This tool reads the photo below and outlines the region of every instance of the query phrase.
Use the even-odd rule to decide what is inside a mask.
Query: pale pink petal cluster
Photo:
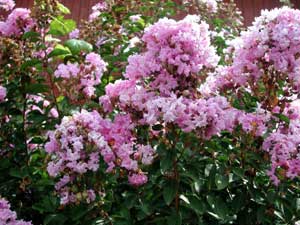
[[[7,92],[6,88],[0,85],[0,102],[3,102],[5,99],[7,93],[5,92]]]
[[[107,119],[103,119],[96,111],[91,112],[84,111],[74,114],[70,117],[64,117],[60,125],[57,125],[55,131],[49,133],[50,140],[45,145],[46,152],[51,155],[51,160],[48,165],[47,169],[50,176],[60,178],[55,189],[60,193],[61,199],[61,204],[73,203],[84,200],[89,203],[95,199],[95,194],[93,188],[80,190],[77,194],[70,187],[77,184],[87,171],[95,172],[99,169],[100,157],[102,157],[107,166],[107,172],[111,172],[117,167],[128,171],[128,181],[134,185],[141,185],[145,183],[147,179],[132,180],[131,177],[145,176],[139,167],[139,163],[148,164],[152,162],[154,151],[151,146],[137,145],[133,136],[132,131],[134,127],[129,116],[125,115],[116,115],[113,122]],[[85,195],[85,199],[80,198]],[[136,157],[138,153],[140,157]]]
[[[300,142],[300,104],[299,100],[294,101],[285,108],[283,114],[289,118],[290,122],[288,126],[285,124],[280,124],[277,130],[266,138],[263,144],[263,149],[270,153],[271,161],[271,168],[268,173],[274,183],[274,184],[278,185],[280,183],[280,179],[283,179],[287,177],[292,179],[300,175],[300,154],[299,150]],[[280,170],[284,171],[284,174],[280,173]]]
[[[216,13],[218,9],[218,0],[199,0],[198,2],[201,4],[205,5],[208,11],[214,13]]]
[[[133,22],[137,22],[141,19],[141,15],[139,14],[135,14],[137,15],[133,15],[128,18]]]
[[[204,138],[208,139],[224,130],[232,131],[237,125],[241,124],[244,131],[253,133],[257,136],[267,131],[263,122],[267,120],[267,117],[258,113],[249,114],[233,109],[224,97],[199,98],[198,86],[201,82],[199,73],[202,69],[212,67],[217,64],[218,59],[213,48],[210,44],[209,34],[206,23],[199,23],[198,18],[194,16],[188,16],[184,20],[177,22],[173,20],[163,19],[148,28],[145,33],[142,39],[146,44],[146,51],[140,54],[131,56],[124,75],[126,80],[118,80],[113,84],[106,85],[106,95],[99,99],[106,111],[111,111],[115,106],[131,115],[137,123],[151,125],[169,123],[175,124],[186,132],[190,132],[195,131]]]
[[[101,13],[102,12],[108,9],[106,8],[108,7],[106,2],[103,0],[102,0],[96,4],[92,7],[92,12],[89,16],[89,21],[91,22],[98,18]]]
[[[31,30],[35,24],[34,19],[32,19],[30,15],[31,11],[29,9],[23,8],[15,8],[8,16],[6,20],[7,21],[0,21],[0,34],[4,36],[14,36],[18,37],[23,34],[23,33]]]
[[[54,74],[55,78],[62,78],[62,82],[64,89],[68,90],[70,93],[75,95],[79,93],[83,93],[87,97],[92,97],[95,93],[95,86],[101,83],[101,78],[103,74],[106,70],[107,63],[103,61],[100,55],[92,52],[86,55],[84,62],[80,64],[68,62],[67,64],[60,64]],[[76,98],[76,96],[68,96],[72,98]]]
[[[69,38],[72,39],[78,39],[79,38],[80,30],[79,29],[75,29],[69,33]]]
[[[264,76],[274,76],[275,81],[288,79],[288,83],[296,90],[299,90],[300,86],[300,61],[299,57],[300,51],[300,11],[286,7],[285,7],[262,11],[262,15],[256,19],[252,26],[246,31],[242,32],[241,36],[234,40],[230,43],[234,58],[232,66],[228,69],[228,73],[218,77],[225,86],[228,82],[238,86],[245,85],[250,85],[256,82]],[[279,76],[275,77],[277,73]]]
[[[45,96],[41,95],[28,95],[27,98],[27,110],[25,111],[25,115],[29,115],[27,114],[35,110],[42,114],[46,114],[45,113],[50,105],[50,101],[46,100]],[[58,112],[56,108],[51,108],[49,111],[48,116],[55,118],[58,118]]]
[[[260,83],[265,82],[269,85],[273,85],[284,84],[285,97],[278,95],[278,102],[285,100],[284,104],[279,104],[272,106],[273,117],[270,123],[264,122],[264,127],[259,127],[263,118],[257,121],[252,119],[252,115],[243,118],[239,118],[244,130],[251,129],[251,126],[256,125],[258,134],[263,134],[267,126],[274,128],[268,135],[263,144],[263,149],[267,151],[270,155],[271,161],[271,168],[268,173],[275,184],[278,185],[281,180],[287,177],[292,179],[300,175],[300,159],[299,148],[300,140],[299,136],[300,132],[299,124],[300,120],[299,99],[289,103],[299,91],[300,87],[300,11],[286,7],[282,8],[262,11],[262,15],[256,19],[252,26],[239,37],[233,41],[228,52],[233,52],[233,64],[227,67],[221,67],[214,73],[210,74],[205,83],[200,88],[201,93],[206,96],[218,95],[218,91],[236,90],[243,88],[253,94],[255,89],[258,90]],[[275,116],[282,114],[290,120],[289,124],[284,123]]]
[[[203,22],[199,23],[199,18],[196,16],[188,16],[183,20],[177,21],[170,19],[162,19],[153,25],[147,28],[142,39],[146,44],[146,51],[140,54],[130,56],[128,60],[129,64],[126,69],[124,76],[127,80],[119,80],[114,83],[106,86],[106,96],[102,96],[100,100],[108,111],[112,109],[111,100],[118,98],[121,108],[126,108],[129,104],[135,109],[141,111],[145,110],[152,101],[160,97],[169,97],[173,95],[179,95],[191,93],[190,98],[196,98],[193,95],[200,78],[198,74],[202,69],[212,68],[217,65],[219,59],[210,43],[209,33],[207,24]]]
[[[208,29],[208,24],[204,22],[199,23],[199,17],[195,15],[190,15],[179,21],[165,18],[160,20],[156,23],[146,29],[142,40],[146,43],[147,51],[153,57],[157,56],[156,63],[162,64],[167,64],[170,68],[164,68],[180,75],[188,76],[192,73],[197,73],[202,69],[206,67],[210,68],[217,65],[219,58],[215,53],[215,49],[211,46],[210,39],[210,33]]]
[[[12,0],[0,0],[0,9],[4,9],[5,11],[9,11],[13,9],[15,6],[15,2]]]
[[[13,211],[9,208],[11,207],[8,201],[3,198],[0,198],[0,224],[3,225],[32,225],[32,223],[30,222],[26,222],[22,220],[17,220],[17,216],[16,212]]]

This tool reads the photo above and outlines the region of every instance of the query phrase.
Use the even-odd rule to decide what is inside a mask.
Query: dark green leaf
[[[225,175],[217,174],[215,176],[215,183],[217,187],[218,190],[221,190],[227,187],[229,183],[229,177]]]
[[[24,33],[22,37],[23,40],[30,39],[31,41],[35,41],[39,39],[38,38],[40,37],[40,34],[37,32],[31,31],[27,31],[29,32]]]
[[[166,152],[165,154],[161,156],[160,165],[160,169],[161,167],[162,172],[164,172],[168,170],[172,167],[174,158],[174,155],[171,150],[165,150]]]
[[[82,51],[88,53],[92,51],[93,49],[92,45],[89,43],[82,40],[72,39],[69,40],[65,42],[65,46],[67,46],[71,51],[74,55],[78,54]]]
[[[165,201],[167,205],[170,205],[171,201],[172,202],[176,195],[177,191],[177,184],[175,180],[170,180],[166,181],[166,182],[163,187],[163,196]]]
[[[41,61],[37,59],[30,59],[32,60],[25,61],[21,66],[21,70],[24,70],[28,68],[28,67],[32,67],[37,65],[37,64],[41,63]]]
[[[44,220],[44,225],[63,225],[67,220],[67,219],[64,215],[60,214],[50,214],[52,215],[48,215]]]
[[[33,83],[26,86],[26,93],[35,94],[46,92],[47,92],[48,88],[49,87],[43,84],[35,83]]]
[[[12,168],[11,168],[9,172],[9,175],[13,177],[22,178],[23,178],[29,175],[27,170],[26,169]]]
[[[199,199],[196,195],[192,195],[188,196],[188,199],[190,203],[190,207],[197,212],[197,213],[202,214],[204,213],[206,209],[206,205],[204,201]]]
[[[221,198],[217,196],[212,195],[208,195],[210,196],[207,196],[207,201],[210,206],[212,210],[213,211],[208,213],[217,219],[221,220],[225,220],[226,216],[228,212],[228,210],[227,206]]]

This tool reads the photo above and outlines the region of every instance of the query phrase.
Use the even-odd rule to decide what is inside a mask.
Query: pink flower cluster
[[[58,118],[59,116],[57,109],[53,107],[52,108],[48,107],[51,106],[49,101],[45,99],[45,97],[41,95],[27,95],[27,108],[25,112],[26,118],[25,117],[26,123],[26,128],[29,128],[33,122],[31,117],[30,114],[32,112],[38,111],[40,114],[44,115],[47,113],[50,118]],[[29,138],[27,141],[27,146],[29,150],[33,151],[39,147],[39,146],[40,145],[31,143],[31,142],[33,138]]]
[[[246,31],[242,33],[241,37],[233,41],[232,45],[233,49],[233,65],[226,67],[219,67],[217,71],[209,76],[204,84],[200,88],[201,93],[205,96],[217,95],[219,90],[236,90],[240,86],[245,87],[249,91],[256,87],[262,81],[275,86],[281,82],[285,82],[285,92],[290,96],[286,99],[277,96],[280,104],[275,103],[272,109],[272,114],[282,114],[288,117],[291,121],[288,125],[274,116],[271,119],[272,123],[264,122],[265,126],[273,127],[274,131],[269,134],[263,144],[263,149],[269,153],[271,158],[271,168],[268,173],[274,183],[278,185],[281,179],[288,178],[294,178],[300,175],[300,155],[299,151],[300,137],[299,139],[300,129],[299,125],[300,119],[299,100],[294,101],[290,104],[281,104],[280,101],[285,100],[291,100],[296,97],[293,93],[298,92],[300,87],[300,11],[285,7],[278,9],[262,11],[262,15],[256,19],[252,26]]]
[[[124,109],[127,105],[131,105],[135,110],[144,111],[148,102],[149,105],[155,99],[161,97],[169,97],[172,95],[190,95],[189,98],[195,98],[194,93],[200,77],[198,74],[203,68],[211,68],[217,65],[219,59],[210,43],[209,33],[207,24],[203,22],[199,25],[197,16],[187,16],[185,19],[177,22],[170,19],[162,19],[153,25],[147,28],[142,39],[146,44],[146,52],[128,57],[129,64],[124,75],[127,80],[119,80],[112,84],[107,85],[106,90],[106,96],[101,97],[100,101],[103,103],[105,109],[108,111],[112,110],[111,100],[118,98],[120,107]]]
[[[211,46],[208,28],[208,24],[204,22],[199,23],[199,17],[194,15],[190,15],[178,22],[174,20],[165,18],[160,20],[150,27],[146,28],[145,33],[142,39],[146,44],[147,54],[143,55],[140,55],[140,61],[144,61],[153,58],[148,65],[149,68],[154,67],[152,72],[154,72],[158,69],[165,69],[175,74],[188,76],[192,73],[197,73],[205,67],[211,68],[217,65],[219,59],[215,52],[215,49]],[[127,75],[131,77],[131,73],[126,73]],[[165,63],[169,67],[164,67]],[[154,66],[150,64],[154,62]]]
[[[9,202],[6,200],[2,198],[0,198],[0,224],[3,225],[32,225],[32,223],[30,222],[26,222],[22,220],[17,220],[17,217],[16,212],[12,211],[11,211]]]
[[[77,63],[72,63],[68,62],[67,64],[60,64],[54,74],[55,78],[62,78],[62,83],[63,87],[69,94],[71,98],[75,98],[78,96],[71,96],[79,92],[83,94],[88,97],[93,97],[95,90],[95,86],[101,83],[101,78],[106,69],[106,63],[102,60],[101,56],[95,53],[90,53],[86,55],[84,63],[79,64]]]
[[[201,4],[205,5],[208,11],[213,13],[217,12],[218,8],[218,0],[199,0],[198,2]]]
[[[267,129],[265,123],[269,120],[269,116],[264,112],[248,113],[232,108],[224,97],[214,97],[206,99],[199,99],[193,100],[182,97],[178,98],[174,97],[168,98],[159,98],[147,105],[147,112],[145,116],[147,124],[156,124],[159,114],[162,121],[169,123],[174,123],[180,127],[183,131],[188,132],[195,131],[203,137],[203,138],[208,139],[224,130],[231,131],[239,125],[241,125],[243,130],[248,133],[251,133],[255,136],[259,136],[265,133]]]
[[[0,102],[3,102],[5,100],[6,94],[6,88],[0,85]]]
[[[69,38],[72,39],[78,39],[80,34],[80,30],[76,28],[77,29],[75,29],[69,33]]]
[[[276,132],[272,133],[263,143],[263,149],[270,153],[272,166],[268,173],[274,183],[274,184],[278,185],[280,181],[280,178],[283,179],[287,177],[292,179],[300,175],[300,153],[299,149],[300,141],[300,104],[299,100],[294,101],[286,107],[283,113],[285,115],[291,120],[288,126],[285,124],[280,124]],[[285,173],[280,175],[280,168]]]
[[[6,20],[7,21],[0,21],[0,34],[7,37],[10,36],[15,36],[19,37],[21,35],[25,32],[29,31],[35,24],[34,20],[32,19],[30,15],[31,11],[29,9],[21,8],[16,8],[9,14]]]
[[[89,21],[91,22],[98,18],[102,11],[103,11],[107,10],[107,6],[108,7],[106,2],[104,1],[106,0],[101,0],[101,1],[92,7],[92,12],[89,16]]]
[[[125,115],[117,115],[112,123],[109,119],[104,119],[95,111],[91,112],[84,111],[74,114],[70,117],[64,117],[60,125],[57,125],[56,130],[49,133],[50,140],[45,146],[47,153],[51,155],[51,160],[48,165],[47,169],[50,176],[60,178],[59,182],[55,186],[61,197],[61,204],[66,204],[84,200],[88,202],[94,201],[96,196],[93,187],[85,187],[76,194],[71,187],[81,182],[83,175],[89,171],[95,172],[99,169],[100,155],[108,166],[107,172],[112,172],[117,167],[128,171],[128,178],[130,183],[134,185],[143,185],[148,179],[139,167],[139,161],[143,164],[150,164],[152,160],[154,152],[151,146],[136,144],[132,134],[133,125],[129,117]],[[81,190],[83,185],[81,184]]]
[[[46,100],[44,96],[40,95],[28,95],[27,98],[27,109],[25,113],[26,115],[30,112],[35,110],[40,112],[41,114],[45,114],[45,111],[47,111],[47,107],[51,106],[50,105],[50,101]],[[59,116],[56,108],[51,108],[49,112],[49,116],[54,118],[58,118],[58,116]]]
[[[250,86],[256,83],[263,76],[268,76],[268,79],[274,79],[288,82],[294,89],[299,90],[300,86],[300,60],[299,56],[300,52],[300,11],[286,7],[282,8],[262,11],[262,15],[256,19],[252,26],[247,31],[243,32],[240,37],[232,41],[231,46],[233,50],[234,58],[232,66],[223,75],[219,74],[217,79],[218,86],[227,85]]]
[[[172,20],[164,19],[161,20],[147,29],[143,38],[146,43],[146,51],[139,55],[134,55],[129,58],[129,64],[126,69],[125,76],[126,80],[119,80],[114,83],[106,86],[106,95],[101,97],[100,101],[106,111],[111,111],[116,106],[120,109],[129,113],[140,124],[154,125],[158,123],[172,123],[180,127],[183,131],[188,132],[195,131],[200,134],[203,138],[209,138],[220,133],[223,129],[232,131],[239,123],[246,132],[252,132],[256,135],[260,135],[266,131],[264,123],[268,118],[264,113],[249,114],[233,109],[224,97],[201,98],[197,89],[197,84],[200,83],[198,73],[205,67],[211,67],[217,64],[218,58],[215,54],[214,49],[210,46],[209,35],[206,24],[202,23],[198,25],[196,17],[189,16],[182,21],[176,22]]]
[[[5,11],[9,11],[13,9],[15,6],[15,2],[12,0],[0,0],[0,9],[4,9]]]
[[[141,19],[141,15],[139,14],[135,14],[137,15],[133,15],[128,18],[133,22],[137,22]]]

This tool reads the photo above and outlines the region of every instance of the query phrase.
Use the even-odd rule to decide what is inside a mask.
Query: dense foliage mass
[[[16,8],[13,0],[0,0],[0,10],[9,14],[0,20],[0,224],[18,225],[41,224],[47,225],[58,224],[95,224],[241,224],[245,225],[262,224],[298,224],[300,220],[300,102],[299,98],[300,80],[300,11],[286,6],[270,10],[264,10],[249,28],[243,29],[241,14],[232,1],[226,2],[211,0],[183,1],[180,6],[169,0],[101,1],[92,7],[90,16],[77,27],[75,21],[65,18],[71,12],[57,0],[36,0],[32,9]]]

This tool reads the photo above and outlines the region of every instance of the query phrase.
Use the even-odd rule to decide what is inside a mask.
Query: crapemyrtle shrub
[[[241,14],[232,1],[205,0],[174,2],[170,0],[132,0],[128,1],[114,0],[100,1],[92,7],[90,17],[78,25],[66,16],[72,12],[57,0],[35,0],[33,9],[15,8],[15,1],[0,1],[0,9],[10,14],[0,21],[0,208],[0,224],[60,224],[64,225],[73,224],[95,225],[100,224],[246,224],[297,224],[300,220],[300,196],[299,175],[300,171],[299,134],[300,111],[299,104],[299,37],[300,11],[287,7],[263,11],[250,28],[243,28]]]

